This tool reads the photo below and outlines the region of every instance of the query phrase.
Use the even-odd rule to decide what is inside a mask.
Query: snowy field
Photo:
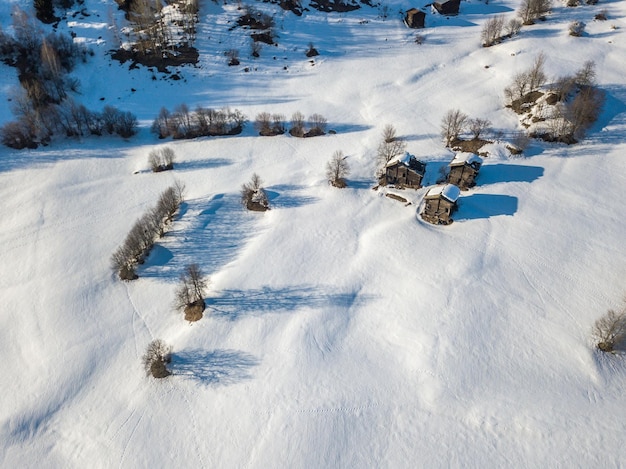
[[[36,150],[0,149],[0,341],[2,396],[0,403],[0,466],[70,468],[204,467],[209,468],[626,467],[626,361],[596,351],[590,333],[594,320],[619,305],[626,290],[626,192],[626,2],[610,0],[569,9],[558,1],[545,22],[523,27],[518,36],[488,49],[480,46],[481,25],[493,14],[514,15],[520,1],[462,1],[460,16],[445,19],[428,11],[423,45],[414,44],[415,31],[405,28],[397,11],[420,5],[394,1],[385,21],[372,6],[342,14],[308,11],[300,18],[267,3],[257,7],[276,14],[278,46],[265,46],[257,60],[249,56],[249,39],[241,30],[227,31],[237,18],[237,6],[201,2],[197,65],[177,68],[182,80],[170,80],[143,67],[134,70],[109,59],[114,40],[108,19],[124,20],[112,1],[85,0],[86,11],[58,24],[60,31],[71,30],[96,53],[74,73],[81,83],[79,100],[92,110],[110,104],[138,115],[141,132],[129,141],[111,137],[59,141]],[[452,226],[426,225],[415,212],[428,188],[400,192],[412,205],[404,205],[375,190],[376,150],[384,125],[394,124],[410,152],[427,163],[426,182],[431,185],[454,155],[442,143],[439,128],[442,117],[451,108],[491,120],[497,137],[473,188],[462,193]],[[575,73],[587,59],[595,61],[598,85],[607,93],[603,113],[582,142],[571,146],[533,141],[523,156],[512,158],[501,143],[520,129],[517,115],[504,107],[503,91],[516,72],[527,69],[543,50],[549,78]],[[258,112],[322,114],[337,133],[314,138],[258,137],[250,122],[241,135],[180,141],[158,140],[148,129],[161,108],[181,105],[238,108],[252,121]],[[135,221],[176,178],[187,186],[186,201],[171,230],[156,245],[134,282],[119,281],[109,259]],[[188,263],[197,262],[211,280],[204,319],[190,325],[171,307],[179,275]],[[172,376],[161,380],[146,377],[140,360],[148,343],[158,337],[173,345]],[[255,171],[264,180],[273,210],[265,213],[246,212],[239,203],[239,189]],[[334,189],[325,181],[325,164],[337,149],[346,153],[351,170],[347,189]],[[8,99],[18,82],[15,68],[0,64],[0,124],[12,119]],[[147,153],[167,144],[178,154],[174,172],[150,173]],[[0,22],[8,29],[13,4],[30,12],[32,1],[10,0],[0,4]],[[583,38],[568,36],[568,24],[577,18],[588,24]],[[238,47],[242,65],[229,68],[223,51]],[[312,41],[321,55],[309,60],[303,53]],[[608,21],[592,20],[602,8],[608,11]]]

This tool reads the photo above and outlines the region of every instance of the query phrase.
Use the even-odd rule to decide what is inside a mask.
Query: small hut
[[[452,184],[446,184],[433,187],[427,193],[424,198],[424,207],[421,216],[427,222],[438,225],[440,224],[445,225],[452,223],[451,215],[456,208],[456,202],[460,194],[460,189],[456,186]]]
[[[479,171],[483,161],[479,156],[473,153],[466,152],[456,153],[454,158],[449,165],[449,171],[447,179],[448,183],[456,185],[462,190],[467,190],[475,185],[475,179]]]
[[[412,8],[408,10],[407,9],[404,21],[406,25],[410,28],[420,29],[425,27],[425,19],[426,13],[416,8]]]
[[[433,7],[439,14],[447,16],[453,16],[459,14],[460,0],[449,0],[441,3],[439,2],[434,2],[432,5]]]
[[[394,185],[398,187],[405,187],[417,189],[421,187],[421,183],[425,174],[426,164],[420,161],[414,156],[407,152],[404,156],[390,161],[385,167],[385,171],[379,181],[381,185]]]

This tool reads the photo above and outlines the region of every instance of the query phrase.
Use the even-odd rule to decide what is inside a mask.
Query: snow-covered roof
[[[407,152],[404,153],[406,154],[394,158],[387,163],[386,167],[392,166],[398,162],[403,164],[408,167],[411,159],[416,157]]]
[[[440,195],[445,198],[451,202],[456,202],[460,194],[460,189],[456,185],[452,184],[446,184],[444,185],[440,185],[433,187],[427,192],[426,197],[432,197]]]
[[[451,161],[450,166],[456,165],[467,164],[472,165],[470,164],[476,163],[480,166],[483,162],[482,158],[475,154],[470,152],[460,152],[455,155],[453,160]]]

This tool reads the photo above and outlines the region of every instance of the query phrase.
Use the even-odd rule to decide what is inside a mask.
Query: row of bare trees
[[[153,246],[156,239],[164,235],[166,226],[171,223],[175,214],[184,200],[184,187],[179,181],[167,189],[160,195],[157,205],[146,212],[136,221],[122,244],[113,254],[111,258],[111,264],[122,280],[133,280],[137,278],[136,266],[142,262]]]
[[[188,139],[203,136],[234,135],[241,132],[246,121],[246,116],[240,111],[227,108],[219,109],[212,109],[199,106],[193,111],[185,104],[180,104],[171,112],[163,107],[154,121],[150,130],[160,138],[166,138],[170,136],[176,139]]]
[[[327,127],[327,119],[320,114],[314,113],[306,120],[304,114],[298,111],[291,115],[289,132],[292,136],[299,137],[308,137],[324,135]],[[287,129],[286,120],[286,116],[282,114],[271,114],[267,112],[262,112],[256,115],[254,126],[261,136],[273,136],[285,133]]]

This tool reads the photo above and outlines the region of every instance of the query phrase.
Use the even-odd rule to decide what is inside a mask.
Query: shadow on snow
[[[212,351],[198,350],[183,351],[173,354],[170,369],[173,375],[185,376],[208,385],[230,385],[252,378],[251,370],[259,364],[259,360],[252,355],[241,351],[216,349]]]
[[[514,182],[532,182],[543,176],[545,168],[533,166],[506,164],[483,165],[476,179],[478,185]]]
[[[518,201],[517,197],[505,195],[477,194],[473,194],[468,196],[464,196],[460,198],[458,204],[459,206],[457,214],[454,219],[458,221],[468,220],[483,219],[505,215],[511,216],[516,213],[518,206]]]
[[[291,312],[297,309],[304,308],[318,309],[323,308],[345,310],[368,300],[356,292],[328,292],[321,288],[310,286],[275,288],[266,287],[254,290],[223,290],[218,297],[205,298],[207,306],[213,316],[224,318],[233,321],[245,316],[258,316],[269,313]]]

